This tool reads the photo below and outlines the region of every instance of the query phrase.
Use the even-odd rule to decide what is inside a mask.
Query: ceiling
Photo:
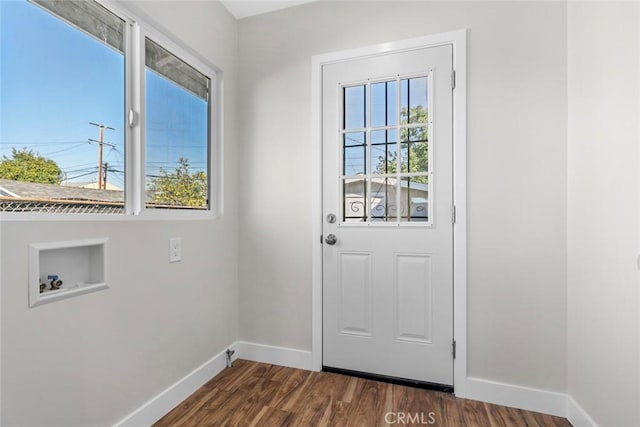
[[[261,14],[298,5],[318,0],[281,0],[277,1],[267,0],[221,0],[221,2],[230,13],[237,19],[241,19],[247,17]]]

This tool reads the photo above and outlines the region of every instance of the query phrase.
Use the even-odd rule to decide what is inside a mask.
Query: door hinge
[[[452,340],[452,356],[454,360],[456,357],[456,340]]]
[[[451,73],[451,88],[452,90],[455,89],[456,85],[456,74],[455,70],[452,70]]]
[[[456,222],[456,206],[454,205],[452,205],[452,224],[455,224]]]

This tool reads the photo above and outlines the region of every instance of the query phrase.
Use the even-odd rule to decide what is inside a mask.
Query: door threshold
[[[442,392],[449,393],[454,393],[454,386],[450,385],[408,379],[365,372],[360,371],[356,371],[326,366],[322,365],[322,371],[325,372],[334,373],[349,376],[394,384]]]

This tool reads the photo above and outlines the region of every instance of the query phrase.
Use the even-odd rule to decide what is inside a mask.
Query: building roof
[[[63,182],[59,185],[66,186],[84,188],[98,189],[98,183],[94,181],[92,182],[75,182],[71,183],[67,182]],[[123,189],[117,186],[110,183],[106,183],[106,190],[110,190],[123,191]]]
[[[400,183],[400,188],[409,188],[412,190],[416,191],[429,192],[429,186],[430,185],[414,181],[411,181],[410,185],[406,179],[402,179]],[[372,177],[371,182],[376,184],[392,186],[392,187],[396,185],[397,179],[392,177]],[[366,179],[363,174],[362,177],[348,178],[345,179],[345,183],[349,185],[357,183],[361,186],[364,180]]]
[[[47,184],[36,183],[17,181],[4,179],[0,179],[0,196],[5,197],[46,200],[66,200],[89,201],[112,202],[124,202],[124,192],[120,190],[104,190]]]

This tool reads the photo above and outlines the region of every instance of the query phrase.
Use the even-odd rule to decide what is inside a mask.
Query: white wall
[[[601,426],[640,426],[640,358],[638,270],[639,196],[638,154],[640,109],[640,42],[640,8],[638,3],[585,3],[569,2],[568,9],[569,130],[568,149],[568,210],[569,394]]]
[[[237,190],[236,107],[237,89],[237,23],[218,2],[141,2],[135,6],[205,58],[223,69],[225,81],[225,193],[225,213],[222,219],[214,221],[100,221],[61,222],[4,222],[0,224],[1,254],[2,426],[104,426],[113,424],[180,379],[235,341],[237,337],[237,206],[235,194]],[[103,291],[29,309],[27,286],[27,245],[32,242],[82,239],[94,237],[109,237],[109,290]],[[183,262],[172,264],[167,263],[168,237],[182,237]]]
[[[469,143],[468,147],[469,237],[469,376],[569,393],[601,426],[640,425],[639,310],[637,257],[639,228],[638,187],[639,48],[639,5],[529,2],[320,2],[236,22],[217,2],[139,2],[133,6],[225,71],[225,215],[218,221],[154,221],[0,222],[0,285],[2,425],[106,426],[119,420],[239,338],[244,341],[309,350],[311,346],[310,127],[311,55],[463,28],[469,29]],[[110,240],[109,290],[28,309],[27,276],[28,243],[107,236]],[[183,263],[167,264],[167,238],[177,236],[183,239]]]
[[[240,248],[240,340],[311,350],[311,275],[310,196],[311,55],[463,28],[469,28],[469,142],[468,146],[469,260],[469,376],[557,391],[566,391],[566,110],[567,106],[566,5],[561,3],[489,2],[320,2],[241,20],[239,24],[241,103]],[[283,193],[281,197],[273,197],[273,188]]]

